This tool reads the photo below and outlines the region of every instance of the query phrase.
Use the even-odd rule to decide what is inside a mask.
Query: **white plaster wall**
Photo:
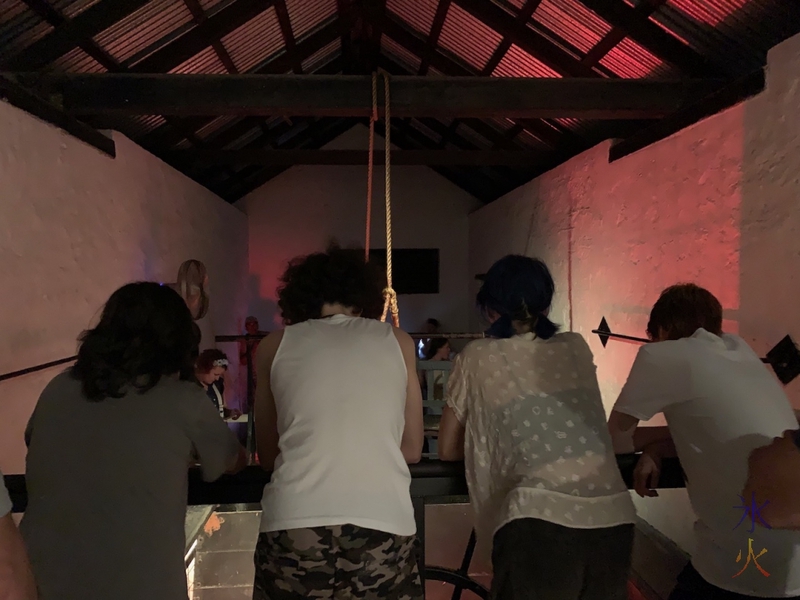
[[[114,134],[118,156],[114,159],[7,104],[0,101],[0,180],[3,184],[0,211],[0,372],[4,373],[75,354],[77,336],[95,317],[110,294],[122,284],[137,280],[175,281],[179,264],[190,257],[204,262],[209,270],[211,305],[209,315],[200,322],[204,347],[214,346],[214,334],[235,333],[238,318],[243,320],[246,310],[247,216],[119,134]],[[23,472],[25,452],[22,433],[42,387],[58,372],[56,368],[0,383],[0,469],[7,473]]]
[[[800,125],[796,117],[800,103],[800,35],[777,47],[769,55],[768,89],[759,96],[614,163],[608,164],[608,141],[470,215],[470,273],[483,272],[494,260],[512,251],[540,257],[550,265],[558,289],[552,314],[567,328],[583,333],[593,349],[606,409],[612,407],[635,356],[636,346],[612,341],[605,350],[591,331],[604,315],[614,331],[643,336],[649,310],[664,287],[682,281],[693,281],[717,294],[725,310],[725,330],[741,333],[762,354],[788,333],[800,343],[800,210]],[[690,553],[692,513],[684,490],[663,490],[659,499],[636,499],[640,515]],[[795,406],[800,406],[800,380],[785,388]],[[651,424],[664,424],[660,415]]]
[[[367,171],[366,166],[296,166],[286,171],[237,203],[249,216],[251,311],[262,320],[262,326],[273,328],[281,324],[276,303],[276,290],[279,278],[291,258],[324,249],[333,237],[343,246],[364,245],[365,230]],[[481,204],[474,198],[427,167],[395,166],[392,171],[393,248],[438,248],[440,252],[440,294],[400,296],[401,326],[410,331],[417,331],[428,317],[438,318],[446,331],[464,331],[468,328],[471,305],[467,254],[468,242],[468,214]],[[373,248],[385,248],[384,172],[382,166],[375,166],[371,236]],[[327,148],[348,149],[367,149],[368,133],[367,127],[357,126],[330,144]],[[376,138],[376,147],[383,148],[383,139]]]

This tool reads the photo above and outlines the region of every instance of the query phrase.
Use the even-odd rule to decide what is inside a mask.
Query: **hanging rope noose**
[[[372,73],[372,111],[369,124],[369,145],[368,168],[367,195],[366,218],[365,247],[365,261],[369,261],[371,233],[371,214],[373,191],[374,150],[374,144],[375,124],[378,119],[377,94],[377,73]]]
[[[393,287],[392,250],[391,177],[391,140],[390,89],[389,76],[387,72],[380,70],[380,74],[384,78],[385,124],[385,197],[386,223],[386,246],[387,258],[386,262],[387,278],[387,287],[383,290],[384,306],[380,321],[385,322],[390,311],[393,325],[399,328],[399,309],[397,301],[397,295]],[[371,219],[372,183],[374,164],[373,156],[374,148],[374,125],[378,118],[377,73],[372,74],[372,113],[370,121],[369,156],[368,161],[367,214],[365,244],[365,259],[369,261],[369,254]]]

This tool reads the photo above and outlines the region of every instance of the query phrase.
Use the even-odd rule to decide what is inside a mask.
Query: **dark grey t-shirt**
[[[82,394],[80,384],[64,372],[52,380],[41,395],[25,433],[29,446],[26,471],[29,502],[21,527],[43,600],[72,598],[84,600],[174,600],[187,598],[184,562],[187,471],[191,458],[196,455],[202,464],[205,480],[216,480],[234,460],[240,446],[199,385],[166,378],[144,395],[134,393],[121,398],[89,403]]]

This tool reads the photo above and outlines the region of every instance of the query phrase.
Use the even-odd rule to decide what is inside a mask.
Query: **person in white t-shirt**
[[[491,542],[493,571],[492,598],[496,600],[626,600],[635,522],[635,507],[618,469],[607,427],[592,354],[585,340],[575,332],[557,333],[558,327],[546,317],[554,294],[554,283],[545,263],[528,257],[511,255],[497,261],[487,273],[476,301],[492,324],[487,334],[497,339],[474,340],[456,357],[448,383],[445,408],[439,431],[439,455],[442,460],[464,460],[478,539]]]
[[[693,284],[680,284],[665,289],[651,311],[647,332],[653,342],[640,348],[626,383],[608,420],[616,453],[644,450],[636,471],[636,489],[642,496],[655,496],[661,456],[677,454],[685,472],[688,493],[697,518],[694,529],[696,546],[689,565],[683,571],[669,600],[733,600],[739,598],[794,598],[800,596],[800,532],[772,529],[762,515],[763,505],[743,496],[750,452],[797,426],[795,415],[779,382],[741,337],[722,333],[722,306],[710,292]],[[637,428],[637,424],[663,412],[668,428]]]
[[[22,537],[12,519],[11,511],[12,505],[8,492],[4,484],[2,471],[0,474],[0,599],[19,600],[36,600],[37,596],[36,586]]]

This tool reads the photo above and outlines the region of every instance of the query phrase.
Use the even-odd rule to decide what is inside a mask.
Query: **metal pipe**
[[[614,333],[594,329],[591,333],[601,336],[605,336],[611,338],[624,340],[636,342],[641,343],[651,343],[651,340],[645,338],[641,338],[637,337]]]
[[[0,375],[0,381],[4,381],[32,373],[40,371],[67,363],[76,360],[77,356],[64,358],[34,366]]]

